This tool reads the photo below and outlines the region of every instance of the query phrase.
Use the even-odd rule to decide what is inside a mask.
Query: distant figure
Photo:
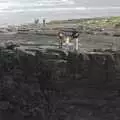
[[[34,23],[37,24],[39,23],[39,19],[35,19]]]
[[[43,21],[43,27],[45,27],[46,22],[44,18]]]
[[[67,49],[70,49],[71,46],[74,46],[74,49],[77,50],[78,50],[78,41],[79,33],[76,29],[70,28],[65,28],[67,29],[60,30],[58,34],[59,40],[59,48],[60,48],[64,47],[62,46],[65,45]],[[74,43],[72,43],[73,40]]]

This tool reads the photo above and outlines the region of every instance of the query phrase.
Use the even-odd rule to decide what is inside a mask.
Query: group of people
[[[78,50],[79,46],[78,40],[79,34],[79,32],[75,29],[71,28],[67,28],[67,29],[60,30],[58,34],[59,42],[59,48],[63,48],[64,47],[69,50],[72,48],[72,49],[77,50]]]

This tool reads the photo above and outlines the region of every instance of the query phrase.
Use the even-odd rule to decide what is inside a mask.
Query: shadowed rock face
[[[65,51],[57,49],[41,49],[25,47],[18,47],[11,50],[10,49],[2,48],[0,51],[0,107],[1,115],[0,113],[1,120],[8,120],[10,117],[14,120],[18,119],[22,120],[23,118],[27,120],[36,120],[40,119],[45,120],[76,120],[81,119],[94,120],[104,120],[108,119],[112,120],[120,117],[119,112],[120,105],[119,100],[119,89],[120,81],[119,83],[120,75],[120,53],[111,51],[82,53],[65,52]]]

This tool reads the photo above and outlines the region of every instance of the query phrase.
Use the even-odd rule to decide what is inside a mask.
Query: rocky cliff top
[[[22,46],[19,44],[6,43],[8,44],[4,44],[4,47],[0,47],[0,93],[0,112],[9,111],[9,113],[20,114],[18,115],[26,117],[26,119],[31,118],[36,116],[41,119],[46,120],[62,119],[66,120],[70,118],[74,117],[74,120],[80,119],[84,118],[89,120],[93,120],[93,118],[96,120],[102,119],[102,120],[119,118],[119,109],[115,109],[120,107],[119,101],[120,71],[120,51],[104,50],[95,50],[91,52],[78,52],[80,53],[71,52],[54,48],[49,48],[32,46]],[[108,114],[110,110],[113,114]],[[16,118],[12,115],[14,120]],[[7,115],[3,116],[3,118]]]

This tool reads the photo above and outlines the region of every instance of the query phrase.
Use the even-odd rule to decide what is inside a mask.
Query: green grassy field
[[[116,17],[112,17],[100,18],[96,18],[82,19],[78,19],[64,20],[60,20],[52,21],[47,24],[51,25],[64,24],[76,24],[81,25],[79,24],[84,25],[94,26],[105,27],[120,27],[120,16]]]

